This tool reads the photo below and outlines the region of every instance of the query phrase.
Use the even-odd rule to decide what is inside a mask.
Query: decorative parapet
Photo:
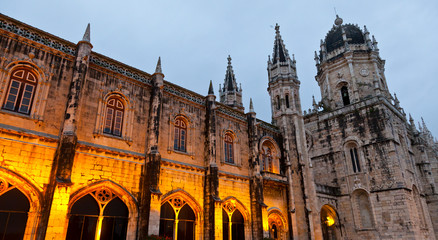
[[[257,119],[258,124],[259,123],[258,127],[259,126],[268,130],[272,131],[272,132],[280,134],[280,132],[279,128],[271,124],[265,122],[261,120]]]
[[[235,118],[246,122],[247,120],[246,116],[242,113],[235,111],[231,110],[229,107],[221,106],[217,109],[220,112],[224,114]]]
[[[341,195],[340,194],[340,189],[339,187],[335,187],[319,184],[315,183],[316,187],[316,192],[319,193],[335,196]]]
[[[205,104],[205,99],[199,95],[200,96],[195,96],[197,95],[193,93],[193,94],[188,91],[188,90],[185,91],[182,89],[177,88],[179,87],[173,86],[169,83],[167,81],[164,86],[164,91],[183,98],[192,102],[197,103],[203,105]]]
[[[50,37],[42,36],[41,34],[24,27],[20,27],[13,23],[9,22],[4,19],[0,19],[0,29],[13,33],[25,38],[55,49],[67,54],[75,56],[75,51],[74,44],[66,41],[64,42],[56,40]]]
[[[91,56],[90,58],[90,62],[95,64],[99,66],[118,73],[128,77],[144,83],[149,84],[151,85],[152,83],[150,79],[146,77],[136,73],[130,70],[116,65],[100,58],[96,56]]]

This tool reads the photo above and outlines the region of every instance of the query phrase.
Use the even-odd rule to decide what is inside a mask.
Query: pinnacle
[[[90,42],[90,23],[88,23],[85,33],[84,33],[82,41],[89,42]]]
[[[214,95],[213,85],[212,84],[212,80],[210,80],[209,88],[208,93],[208,95]]]
[[[156,68],[155,73],[162,73],[161,62],[161,57],[159,57]]]

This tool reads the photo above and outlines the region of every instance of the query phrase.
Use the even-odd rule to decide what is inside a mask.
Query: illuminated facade
[[[384,61],[380,59],[376,41],[371,41],[367,31],[352,25],[342,25],[339,19],[322,43],[320,54],[315,56],[318,72],[316,79],[321,88],[322,102],[302,114],[295,60],[290,57],[276,25],[273,57],[268,62],[268,87],[272,108],[272,125],[257,119],[251,102],[248,113],[244,112],[241,87],[237,84],[229,57],[223,86],[219,90],[220,99],[217,103],[211,82],[206,96],[192,92],[164,80],[159,58],[154,74],[149,74],[92,51],[89,25],[82,40],[74,44],[0,14],[0,226],[0,239],[145,239],[151,235],[180,239],[379,239],[435,239],[434,226],[438,229],[438,197],[435,186],[438,166],[436,145],[425,125],[418,132],[412,121],[408,123],[398,101],[389,94],[383,69]]]

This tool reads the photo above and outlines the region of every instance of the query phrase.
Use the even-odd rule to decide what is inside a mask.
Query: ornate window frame
[[[128,144],[132,143],[133,126],[134,116],[134,108],[133,104],[125,95],[117,91],[113,91],[106,94],[99,99],[98,109],[97,114],[95,128],[93,132],[94,137],[104,136],[107,137],[111,137],[120,139],[125,140]],[[110,134],[104,132],[107,103],[110,99],[114,99],[115,98],[120,99],[124,107],[124,114],[123,114],[121,134],[120,136]]]
[[[275,140],[272,137],[266,136],[260,140],[259,147],[259,152],[260,166],[261,166],[260,170],[266,172],[274,173],[276,174],[280,174],[280,164],[281,152],[279,147]],[[264,161],[265,157],[266,158],[265,154],[267,149],[265,148],[270,148],[271,153],[269,154],[272,158],[272,163],[271,168],[273,169],[265,169],[266,167]],[[271,147],[267,146],[268,144],[272,146]]]
[[[279,209],[275,207],[271,208],[267,210],[269,234],[273,239],[272,232],[271,234],[273,225],[276,225],[277,231],[277,239],[284,239],[286,238],[286,234],[288,231],[288,224],[285,217]]]
[[[240,212],[243,217],[244,223],[244,232],[245,238],[249,238],[247,237],[251,235],[251,228],[252,230],[250,223],[249,212],[245,207],[237,198],[231,196],[223,199],[221,209],[226,210],[224,211],[228,214],[229,220],[229,222],[231,222],[231,218],[233,213],[237,210]]]
[[[193,159],[194,155],[193,150],[194,134],[195,128],[194,130],[194,125],[190,120],[190,118],[183,114],[180,113],[170,117],[169,121],[168,142],[168,153],[174,152],[175,153],[190,155]],[[174,149],[175,133],[175,124],[177,119],[184,121],[186,125],[186,137],[185,150],[187,151],[182,151],[176,150]]]
[[[220,162],[224,164],[234,165],[237,166],[241,166],[242,164],[241,160],[240,147],[240,143],[239,139],[237,135],[234,131],[227,129],[228,130],[223,130],[220,136]],[[232,138],[232,144],[233,156],[232,156],[234,161],[233,163],[229,162],[226,161],[226,149],[225,151],[226,143],[226,137],[228,136]]]
[[[10,113],[22,117],[34,119],[37,123],[44,120],[44,115],[45,109],[47,102],[48,94],[50,86],[50,81],[53,74],[47,73],[46,75],[43,70],[30,60],[20,60],[9,63],[4,69],[1,69],[0,75],[0,79],[3,79],[0,83],[0,111],[4,113]],[[9,92],[9,88],[11,81],[11,74],[18,69],[26,69],[33,73],[36,76],[37,80],[36,86],[34,90],[33,97],[30,108],[29,113],[22,113],[5,109],[4,107],[7,96]]]

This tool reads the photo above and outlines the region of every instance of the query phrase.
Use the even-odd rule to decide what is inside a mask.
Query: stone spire
[[[162,73],[161,62],[161,58],[160,56],[157,62],[157,65],[155,71],[155,73]]]
[[[278,62],[285,62],[289,59],[290,59],[287,49],[286,49],[280,34],[280,26],[277,24],[276,23],[275,29],[276,33],[274,45],[273,54],[273,64],[275,64]]]
[[[213,85],[212,84],[212,80],[210,80],[209,88],[208,91],[208,95],[214,95]]]
[[[231,58],[229,54],[228,56],[228,63],[225,76],[223,88],[221,89],[220,90],[220,102],[227,105],[232,107],[238,110],[243,111],[244,109],[242,102],[242,89],[238,87],[236,80],[231,62]]]
[[[250,104],[249,109],[250,107],[249,112],[254,112],[254,110],[252,98],[250,98]]]
[[[86,42],[90,42],[90,23],[88,23],[86,30],[83,36],[82,41]]]

